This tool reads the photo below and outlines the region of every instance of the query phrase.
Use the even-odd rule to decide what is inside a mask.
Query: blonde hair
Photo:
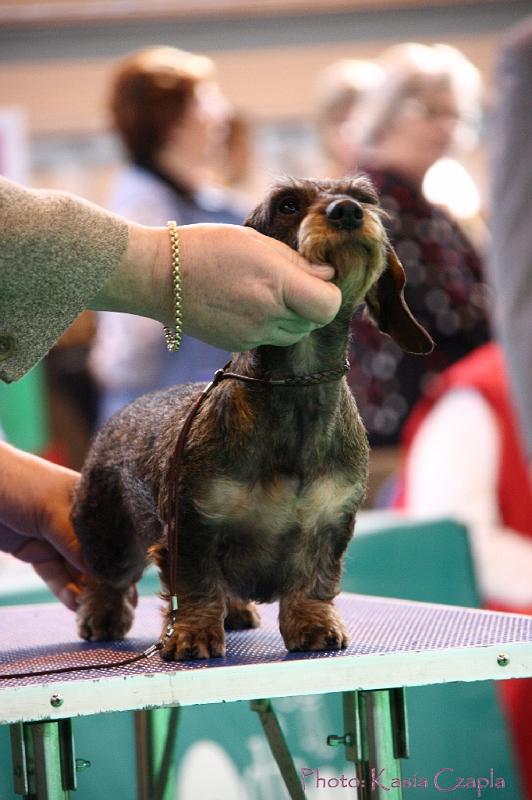
[[[379,56],[378,63],[382,69],[382,76],[378,84],[366,92],[358,105],[351,122],[356,126],[358,135],[363,145],[370,148],[377,144],[387,129],[391,127],[404,107],[406,101],[419,98],[426,90],[450,89],[456,99],[460,119],[473,123],[477,122],[480,112],[481,81],[479,71],[461,52],[446,44],[425,45],[416,43],[403,43],[389,48]]]
[[[382,68],[373,61],[358,59],[342,59],[329,65],[319,73],[316,85],[317,117],[318,124],[337,123],[344,121],[360,97],[378,82],[382,74]]]

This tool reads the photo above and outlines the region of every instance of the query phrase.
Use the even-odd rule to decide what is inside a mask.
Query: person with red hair
[[[209,58],[166,46],[158,46],[130,54],[118,64],[111,81],[109,106],[113,125],[129,163],[120,173],[109,202],[110,209],[136,222],[147,225],[160,225],[174,219],[178,225],[203,222],[241,223],[243,215],[231,206],[228,193],[208,183],[209,168],[222,144],[230,107],[216,84],[214,64]],[[179,354],[167,352],[154,321],[121,314],[99,316],[96,339],[90,358],[91,369],[101,388],[99,418],[100,422],[143,393],[179,383],[209,380],[213,372],[229,359],[227,351],[184,336]]]

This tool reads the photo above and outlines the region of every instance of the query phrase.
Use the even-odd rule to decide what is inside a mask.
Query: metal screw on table
[[[60,695],[56,693],[55,693],[51,696],[50,700],[50,704],[55,708],[58,708],[62,706],[64,702],[64,698]]]
[[[503,667],[507,666],[510,662],[510,660],[509,656],[503,653],[498,655],[497,660],[498,665]]]

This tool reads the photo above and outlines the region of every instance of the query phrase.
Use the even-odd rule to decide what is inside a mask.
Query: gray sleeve
[[[0,177],[0,379],[6,382],[17,380],[41,359],[82,310],[86,308],[118,266],[127,248],[128,226],[125,220],[83,200],[62,192],[30,191]]]
[[[491,206],[493,243],[489,266],[495,292],[496,322],[500,339],[505,351],[514,398],[526,444],[528,455],[532,457],[532,168],[532,18],[528,18],[525,22],[510,31],[505,39],[501,50],[496,78],[496,94],[491,147],[492,189]]]

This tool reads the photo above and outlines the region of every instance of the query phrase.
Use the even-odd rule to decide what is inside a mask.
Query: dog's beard
[[[313,263],[330,264],[336,270],[334,281],[342,292],[342,307],[348,305],[354,307],[364,300],[365,295],[381,274],[385,265],[382,227],[379,221],[368,214],[362,226],[355,231],[332,230],[321,212],[310,212],[301,223],[298,238],[298,252]]]

